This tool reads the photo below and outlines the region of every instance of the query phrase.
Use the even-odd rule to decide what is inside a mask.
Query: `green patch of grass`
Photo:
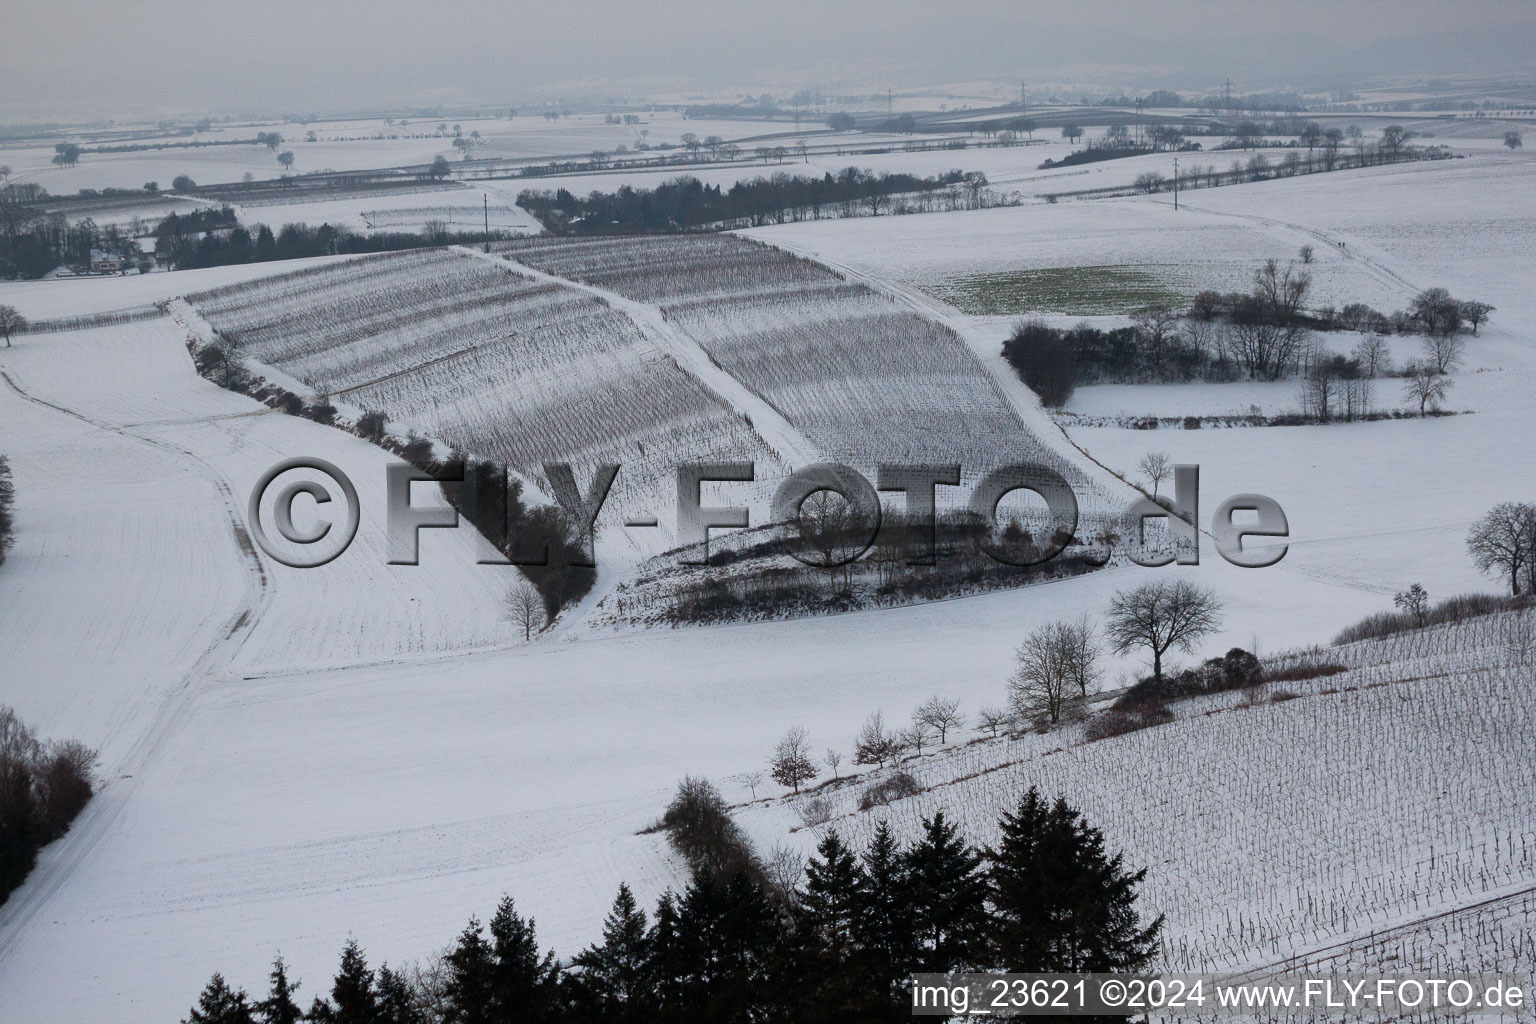
[[[1163,303],[1181,305],[1189,299],[1160,272],[1161,267],[1143,266],[1082,266],[1000,272],[950,279],[926,287],[933,295],[966,313],[976,315],[1006,315],[1041,312],[1087,315],[1123,314],[1148,305]]]

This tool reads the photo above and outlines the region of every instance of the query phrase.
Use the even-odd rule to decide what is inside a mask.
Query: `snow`
[[[1120,568],[1022,590],[821,618],[617,635],[567,633],[522,645],[496,616],[508,569],[474,564],[478,546],[469,530],[425,532],[419,567],[383,564],[383,453],[340,431],[273,412],[196,377],[173,318],[68,334],[24,336],[0,357],[0,429],[20,495],[17,545],[0,573],[0,636],[8,650],[0,697],[48,736],[74,736],[102,749],[105,786],[68,836],[43,852],[37,871],[0,911],[0,982],[7,1020],[176,1020],[214,969],[253,989],[279,949],[316,993],[348,935],[391,963],[431,954],[506,891],[565,956],[591,939],[621,879],[646,903],[681,876],[659,836],[638,836],[685,772],[717,778],[734,801],[784,729],[806,724],[814,744],[846,749],[866,713],[880,707],[893,720],[936,691],[960,697],[968,709],[999,701],[1018,639],[1036,624],[1081,612],[1100,614],[1114,591],[1152,579],[1181,577],[1214,588],[1225,606],[1222,630],[1195,657],[1258,641],[1264,651],[1323,641],[1415,580],[1437,595],[1492,587],[1471,568],[1461,545],[1467,523],[1497,500],[1536,498],[1530,396],[1536,379],[1529,293],[1530,157],[1487,153],[1461,161],[1371,169],[1190,193],[1196,207],[1173,212],[1164,197],[791,225],[750,234],[842,264],[955,327],[1026,423],[1080,466],[1092,458],[1125,475],[1149,447],[1201,465],[1204,511],[1238,490],[1269,494],[1289,513],[1292,550],[1274,569],[1238,570],[1205,549],[1199,567]],[[1187,280],[1242,283],[1256,261],[1322,237],[1347,241],[1346,253],[1320,247],[1317,280],[1330,299],[1398,309],[1416,289],[1438,283],[1500,307],[1468,349],[1449,405],[1470,415],[1319,427],[1178,431],[1053,427],[994,354],[1005,320],[966,317],[921,295],[922,284],[989,270],[1134,262],[1190,268]],[[239,543],[245,495],[264,468],[291,455],[318,455],[345,469],[363,496],[362,532],[349,552],[321,570],[285,569]],[[0,298],[36,318],[127,306],[296,267],[289,263],[118,279],[0,285]],[[1073,409],[1167,415],[1284,400],[1277,385],[1085,388]],[[1394,714],[1396,693],[1378,689],[1368,703],[1329,705],[1335,743],[1360,748],[1359,771],[1383,770],[1354,713]],[[1180,723],[1194,750],[1239,756],[1239,737]],[[1143,775],[1156,730],[1125,741],[1115,772]],[[1179,770],[1219,808],[1230,797],[1190,760]],[[1291,736],[1308,734],[1295,701],[1266,713]],[[781,806],[751,828],[763,840],[783,833],[791,810]],[[58,963],[93,963],[90,976],[60,987]],[[1446,687],[1431,679],[1408,694],[1427,703]],[[1142,667],[1129,658],[1110,663],[1110,680]],[[1127,818],[1121,836],[1145,835],[1152,824]],[[1456,770],[1449,744],[1434,762]],[[1118,797],[1094,790],[1106,814]],[[1295,772],[1316,770],[1286,750]],[[1360,878],[1391,873],[1365,863]]]

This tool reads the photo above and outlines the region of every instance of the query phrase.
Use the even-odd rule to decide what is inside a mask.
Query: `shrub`
[[[1415,629],[1450,622],[1459,622],[1469,618],[1530,607],[1533,601],[1528,594],[1518,597],[1484,594],[1464,594],[1448,598],[1428,609],[1421,623],[1416,615],[1410,612],[1385,612],[1375,613],[1344,629],[1334,637],[1332,642],[1335,646],[1371,639],[1380,638]]]
[[[682,857],[696,876],[728,880],[740,871],[754,878],[761,878],[762,870],[746,836],[730,816],[724,799],[711,783],[703,779],[684,777],[673,799],[663,814],[661,824],[673,849]]]
[[[1066,342],[1062,333],[1037,320],[1019,322],[1003,346],[1003,355],[1028,386],[1035,391],[1045,406],[1059,407],[1065,404],[1074,392],[1077,381],[1077,366],[1074,348]]]
[[[307,407],[304,411],[304,415],[316,422],[326,426],[333,423],[337,414],[337,409],[326,401],[317,401]]]
[[[809,827],[821,825],[830,820],[833,814],[833,806],[831,800],[825,797],[814,797],[801,803],[798,807],[798,812],[803,823]]]
[[[923,791],[922,787],[909,772],[897,772],[888,778],[872,784],[864,789],[860,796],[859,810],[867,810],[875,806],[888,804],[894,800],[913,796]]]
[[[364,411],[364,414],[357,420],[356,429],[359,435],[377,444],[382,442],[386,429],[387,419],[384,413],[376,410]]]
[[[1334,663],[1311,661],[1305,661],[1279,668],[1267,669],[1264,674],[1264,682],[1293,682],[1327,677],[1347,671],[1347,666]]]
[[[1164,704],[1157,702],[1143,702],[1130,707],[1115,707],[1090,719],[1084,726],[1083,735],[1085,741],[1092,742],[1167,723],[1174,719],[1174,715]]]

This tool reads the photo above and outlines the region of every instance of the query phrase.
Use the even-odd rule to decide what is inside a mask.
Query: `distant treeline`
[[[301,224],[287,224],[275,233],[266,225],[258,225],[254,234],[247,228],[238,226],[226,231],[188,232],[168,235],[164,249],[172,268],[177,270],[341,254],[360,254],[457,244],[480,243],[487,237],[483,232],[384,232],[362,235],[324,222],[316,228]],[[504,232],[491,232],[493,241],[510,237]]]
[[[834,176],[830,171],[819,178],[781,174],[738,182],[727,189],[686,176],[662,184],[652,190],[623,187],[612,193],[593,192],[581,199],[564,188],[554,191],[527,190],[521,193],[516,203],[534,215],[551,232],[569,234],[622,234],[702,229],[728,223],[765,223],[775,211],[804,208],[814,211],[846,204],[865,204],[873,214],[888,205],[892,195],[938,190],[968,181],[966,173],[955,169],[929,178],[903,173],[874,173],[851,167]]]

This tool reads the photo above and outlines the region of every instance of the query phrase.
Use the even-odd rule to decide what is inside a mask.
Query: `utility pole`
[[[888,118],[893,116],[893,96],[892,89],[888,86]]]
[[[1027,112],[1027,84],[1021,81],[1020,102],[1020,106],[1021,112]]]
[[[1137,145],[1140,146],[1144,144],[1144,134],[1142,114],[1142,100],[1139,96],[1135,101],[1136,117],[1136,123]]]
[[[1178,159],[1175,157],[1173,163],[1174,174],[1173,175],[1173,190],[1174,210],[1178,211],[1178,197],[1179,175]]]
[[[490,246],[488,216],[488,194],[483,192],[484,234],[484,252],[488,254],[490,251]]]

